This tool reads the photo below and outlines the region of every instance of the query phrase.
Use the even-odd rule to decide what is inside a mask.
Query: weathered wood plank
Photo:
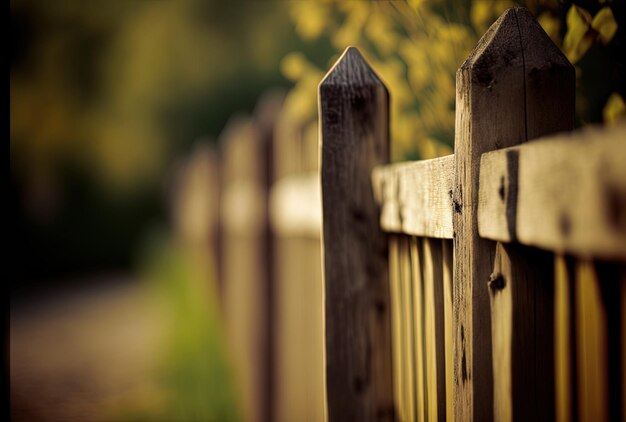
[[[403,355],[403,334],[402,323],[403,323],[401,306],[402,302],[400,288],[400,238],[396,235],[389,236],[389,271],[390,299],[391,307],[393,366],[394,400],[397,411],[397,416],[399,420],[406,420],[405,411],[405,404],[404,377],[406,373],[403,367],[405,361]]]
[[[452,238],[452,191],[454,171],[454,155],[428,160],[393,164],[375,168],[372,175],[373,183],[377,199],[381,205],[381,216],[380,223],[383,230],[419,236],[439,238]]]
[[[451,240],[443,240],[443,299],[444,321],[444,338],[445,360],[445,378],[446,400],[446,420],[453,420],[454,416],[454,340],[453,301],[452,293],[453,291],[452,283],[453,263],[453,246]]]
[[[502,268],[500,255],[505,252],[501,244],[497,244],[494,271],[491,281],[492,285],[491,305],[492,323],[491,327],[493,347],[493,372],[500,374],[494,381],[494,420],[503,421],[513,421],[512,393],[512,356],[513,305],[512,288],[504,289],[505,283],[501,271],[511,270],[508,268]],[[495,283],[499,284],[497,288],[493,287]]]
[[[606,311],[602,302],[600,281],[595,270],[593,263],[589,261],[578,261],[576,268],[576,293],[577,363],[577,368],[579,376],[578,385],[578,407],[581,420],[602,422],[609,420],[609,391],[607,353],[608,342],[607,321]]]
[[[411,237],[410,246],[411,264],[413,288],[413,312],[415,347],[415,369],[416,391],[417,400],[415,421],[426,421],[427,415],[425,357],[424,320],[424,309],[423,256],[421,242],[417,237]]]
[[[387,163],[389,158],[389,133],[388,94],[384,85],[355,48],[348,48],[319,85],[319,97],[321,148],[321,173],[323,220],[326,370],[326,395],[329,420],[366,420],[394,419],[393,398],[387,250],[387,239],[379,226],[379,210],[372,191],[371,173],[374,166]]]
[[[415,344],[413,310],[413,284],[410,257],[410,239],[406,236],[400,236],[400,269],[401,285],[400,292],[401,296],[403,340],[402,346],[403,352],[403,380],[404,384],[403,388],[405,397],[404,402],[405,408],[404,412],[405,420],[415,420],[416,405],[415,382]]]
[[[493,242],[480,238],[477,228],[480,158],[484,152],[518,144],[540,135],[571,128],[573,117],[574,71],[571,65],[554,45],[525,8],[515,8],[507,11],[497,20],[482,38],[473,52],[457,72],[457,85],[455,143],[455,178],[453,194],[454,262],[454,316],[457,333],[455,339],[455,418],[461,420],[492,420],[494,407],[485,404],[493,402],[493,387],[491,329],[488,292],[486,286],[494,258],[495,246]],[[562,116],[558,121],[554,119],[555,114]]]
[[[494,419],[501,421],[519,420],[554,421],[554,407],[553,292],[553,257],[550,253],[519,245],[506,245],[497,243],[494,269],[489,282],[491,305],[494,387]]]
[[[423,238],[424,276],[425,332],[426,378],[427,382],[426,389],[428,405],[428,421],[446,420],[445,374],[444,335],[443,284],[443,253],[441,239]]]
[[[555,352],[554,356],[555,366],[555,419],[560,422],[568,422],[576,419],[573,407],[576,388],[576,376],[574,362],[576,357],[575,352],[575,342],[573,326],[575,321],[574,300],[574,270],[571,260],[562,255],[555,256],[554,323]]]
[[[612,127],[596,127],[543,139],[519,146],[486,153],[481,159],[478,228],[481,236],[505,242],[516,242],[579,256],[626,259],[626,159],[626,124]]]

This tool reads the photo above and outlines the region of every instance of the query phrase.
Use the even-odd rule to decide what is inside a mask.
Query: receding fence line
[[[319,86],[321,149],[294,119],[278,95],[261,100],[252,118],[233,118],[220,140],[219,178],[220,214],[210,216],[219,271],[224,315],[247,421],[334,420],[621,420],[626,413],[626,125],[556,134],[573,129],[574,69],[524,8],[507,10],[487,32],[457,73],[457,117],[455,154],[431,160],[389,164],[388,91],[357,50],[349,47]],[[196,178],[219,172],[205,169]],[[185,226],[185,234],[201,236]]]
[[[320,85],[320,104],[326,347],[326,396],[329,420],[569,420],[577,415],[584,420],[618,420],[626,416],[626,334],[626,126],[584,130],[567,135],[545,136],[574,128],[574,69],[526,9],[510,9],[495,22],[457,73],[457,96],[455,154],[440,159],[386,165],[388,142],[387,90],[357,51],[349,47]],[[388,258],[382,258],[379,228],[388,233]]]
[[[238,116],[230,121],[220,137],[220,175],[219,222],[215,228],[219,234],[219,241],[214,253],[218,262],[221,290],[221,306],[244,419],[258,422],[324,419],[322,297],[320,245],[321,215],[319,177],[317,170],[318,150],[302,133],[302,128],[295,123],[280,94],[270,93],[260,99],[252,117]]]

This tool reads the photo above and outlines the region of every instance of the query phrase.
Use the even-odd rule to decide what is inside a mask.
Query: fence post
[[[275,201],[272,206],[274,228],[275,290],[275,389],[274,422],[304,421],[324,420],[323,353],[323,302],[320,233],[321,227],[317,226],[317,232],[294,230],[293,226],[287,229],[278,224],[289,211],[284,201],[278,201],[279,209]],[[270,202],[278,200],[282,187],[295,184],[301,187],[300,195],[289,199],[299,207],[309,208],[313,200],[318,200],[317,209],[313,210],[321,215],[320,199],[314,196],[320,192],[308,189],[300,182],[318,175],[319,148],[317,132],[310,136],[305,128],[309,125],[299,114],[293,97],[288,96],[279,114],[276,126],[275,145],[273,158],[275,181]],[[314,144],[315,148],[307,148],[307,144]],[[315,187],[319,189],[319,178]]]
[[[393,403],[387,241],[379,226],[379,210],[372,193],[371,172],[374,166],[387,163],[389,158],[389,136],[388,93],[384,85],[355,48],[349,47],[319,85],[319,102],[321,145],[321,166],[325,311],[325,351],[327,415],[329,420],[363,420],[394,419]]]
[[[571,65],[554,45],[526,9],[516,8],[507,11],[492,25],[457,73],[455,156],[455,189],[453,195],[454,255],[454,318],[457,332],[455,336],[455,415],[457,420],[492,420],[496,408],[496,419],[507,416],[507,409],[511,413],[511,388],[505,386],[507,382],[515,384],[515,379],[511,380],[511,366],[496,368],[497,374],[492,372],[492,316],[490,312],[490,296],[487,284],[492,274],[496,246],[494,242],[479,238],[477,227],[478,187],[481,154],[491,150],[515,145],[537,137],[558,131],[572,129],[573,119],[574,72]],[[514,262],[500,263],[500,267],[516,267],[514,279],[504,280],[504,286],[523,282],[531,284],[536,281],[520,274],[528,262],[525,254],[502,254],[498,257],[506,260],[515,255]],[[503,180],[503,200],[515,201],[515,191],[508,192]],[[512,351],[515,355],[529,351],[529,342]],[[527,311],[522,304],[513,304],[516,316]],[[528,363],[535,376],[534,348]],[[505,345],[512,339],[500,338],[494,348]],[[531,289],[538,288],[532,294],[544,295],[535,282]],[[534,298],[529,303],[537,304],[544,303],[543,298]],[[494,378],[497,384],[496,399],[494,403]],[[530,333],[515,333],[522,338]],[[526,324],[523,329],[530,330],[531,324]],[[528,341],[535,341],[534,333]],[[535,319],[530,319],[534,330]],[[492,281],[500,275],[494,274]],[[512,391],[518,391],[513,384]]]
[[[223,225],[222,246],[222,261],[223,313],[232,360],[235,366],[245,420],[260,422],[268,420],[269,412],[267,367],[270,347],[267,335],[269,329],[268,298],[269,279],[267,263],[269,259],[267,244],[268,225],[267,210],[267,148],[258,129],[258,123],[250,118],[236,117],[231,119],[220,137],[223,161],[221,171],[222,188],[220,218]]]

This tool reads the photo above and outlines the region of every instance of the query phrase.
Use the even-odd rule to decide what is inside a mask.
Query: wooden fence
[[[320,137],[299,125],[281,95],[271,94],[261,100],[252,117],[234,117],[219,139],[220,151],[198,150],[187,179],[211,180],[207,202],[220,204],[208,211],[197,204],[198,188],[189,188],[188,208],[210,215],[210,224],[192,225],[185,216],[181,230],[194,240],[201,226],[215,255],[225,327],[247,421],[479,420],[624,420],[626,411],[626,126],[573,130],[575,70],[525,9],[510,9],[490,28],[457,73],[455,155],[429,160],[389,164],[389,95],[384,85],[355,48],[348,48],[319,86]]]
[[[219,151],[212,154],[214,167],[211,191],[219,191],[218,199],[212,198],[213,204],[219,204],[212,228],[213,254],[216,262],[224,324],[245,421],[315,421],[324,419],[322,290],[320,229],[321,221],[317,136],[307,135],[291,114],[292,108],[284,105],[284,95],[274,92],[262,97],[252,116],[235,116],[230,120],[219,139]]]
[[[509,9],[492,25],[457,73],[455,154],[432,160],[389,164],[389,97],[385,86],[355,48],[348,48],[319,86],[322,184],[325,348],[327,418],[334,421],[355,420],[623,420],[626,416],[626,147],[626,125],[562,133],[573,129],[575,70],[526,9]]]

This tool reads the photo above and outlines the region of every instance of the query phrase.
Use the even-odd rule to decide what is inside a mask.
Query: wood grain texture
[[[392,331],[393,369],[394,401],[397,412],[396,416],[400,420],[406,420],[405,409],[405,399],[404,378],[406,374],[404,367],[405,361],[403,355],[403,335],[404,331],[402,327],[403,323],[402,306],[400,268],[400,240],[398,235],[393,235],[389,237],[389,273],[390,295]]]
[[[444,338],[445,360],[445,379],[446,401],[446,420],[453,420],[454,416],[454,340],[453,301],[452,293],[453,291],[452,283],[453,263],[453,249],[452,240],[442,240],[443,264],[443,299],[444,321]]]
[[[600,281],[594,267],[593,263],[588,261],[578,261],[576,267],[576,289],[575,293],[576,305],[577,353],[578,391],[577,400],[580,420],[603,422],[609,420],[608,344],[608,324],[606,310],[602,300]]]
[[[554,269],[555,274],[554,287],[554,332],[555,392],[555,420],[561,422],[568,422],[572,420],[576,420],[575,415],[577,414],[574,408],[576,389],[576,377],[575,364],[576,352],[574,330],[575,321],[574,300],[574,268],[572,264],[572,260],[562,255],[556,255]]]
[[[379,226],[379,209],[374,199],[371,182],[371,171],[377,165],[387,164],[389,157],[389,97],[384,85],[355,48],[348,48],[319,85],[323,227],[325,312],[326,396],[329,420],[377,420],[394,418],[392,375],[387,240]]]
[[[432,421],[446,421],[445,369],[445,359],[444,344],[445,338],[444,327],[443,290],[443,259],[442,240],[429,238],[423,238],[423,245],[424,268],[423,275],[425,314],[424,323],[425,327],[426,383],[427,407],[428,411],[427,420]]]
[[[623,420],[625,415],[623,405],[623,363],[624,359],[623,334],[623,311],[626,304],[624,289],[626,282],[624,262],[594,261],[577,259],[570,256],[557,255],[555,262],[555,335],[556,421],[582,420],[603,421]]]
[[[373,183],[377,199],[382,206],[380,223],[383,230],[419,236],[438,238],[452,238],[453,231],[452,224],[452,191],[454,171],[454,155],[428,160],[393,164],[375,168],[372,175]]]
[[[554,416],[553,281],[553,257],[550,253],[518,245],[507,245],[497,243],[494,269],[489,282],[492,322],[493,365],[494,379],[494,419],[500,421],[520,420],[553,421]]]
[[[493,402],[493,387],[491,329],[488,292],[486,284],[493,266],[495,247],[493,242],[479,237],[477,222],[480,157],[485,152],[522,143],[537,136],[571,128],[573,120],[574,69],[525,8],[515,8],[507,11],[492,25],[457,73],[456,125],[455,132],[455,178],[453,195],[454,261],[454,318],[457,332],[455,336],[455,418],[459,420],[493,420],[493,407],[485,404]],[[557,124],[554,120],[555,115],[563,116]]]
[[[412,277],[410,257],[410,239],[406,236],[400,236],[400,267],[401,287],[400,292],[401,296],[403,339],[402,347],[403,351],[403,387],[405,398],[404,400],[405,408],[404,412],[405,420],[415,420],[416,411],[415,372],[416,374],[415,343],[415,329],[413,315],[413,295],[414,281]]]
[[[416,391],[417,400],[415,420],[421,421],[426,420],[427,416],[426,381],[425,343],[424,330],[425,332],[424,318],[424,312],[425,304],[424,299],[423,266],[424,262],[423,251],[420,238],[415,237],[410,237],[410,248],[411,266],[413,286],[413,318],[415,330],[415,369]]]
[[[538,140],[516,147],[508,148],[484,154],[481,160],[478,228],[481,236],[507,242],[512,241],[579,256],[626,259],[626,159],[626,124],[611,127],[595,127]],[[516,195],[516,200],[509,200],[510,195]]]

